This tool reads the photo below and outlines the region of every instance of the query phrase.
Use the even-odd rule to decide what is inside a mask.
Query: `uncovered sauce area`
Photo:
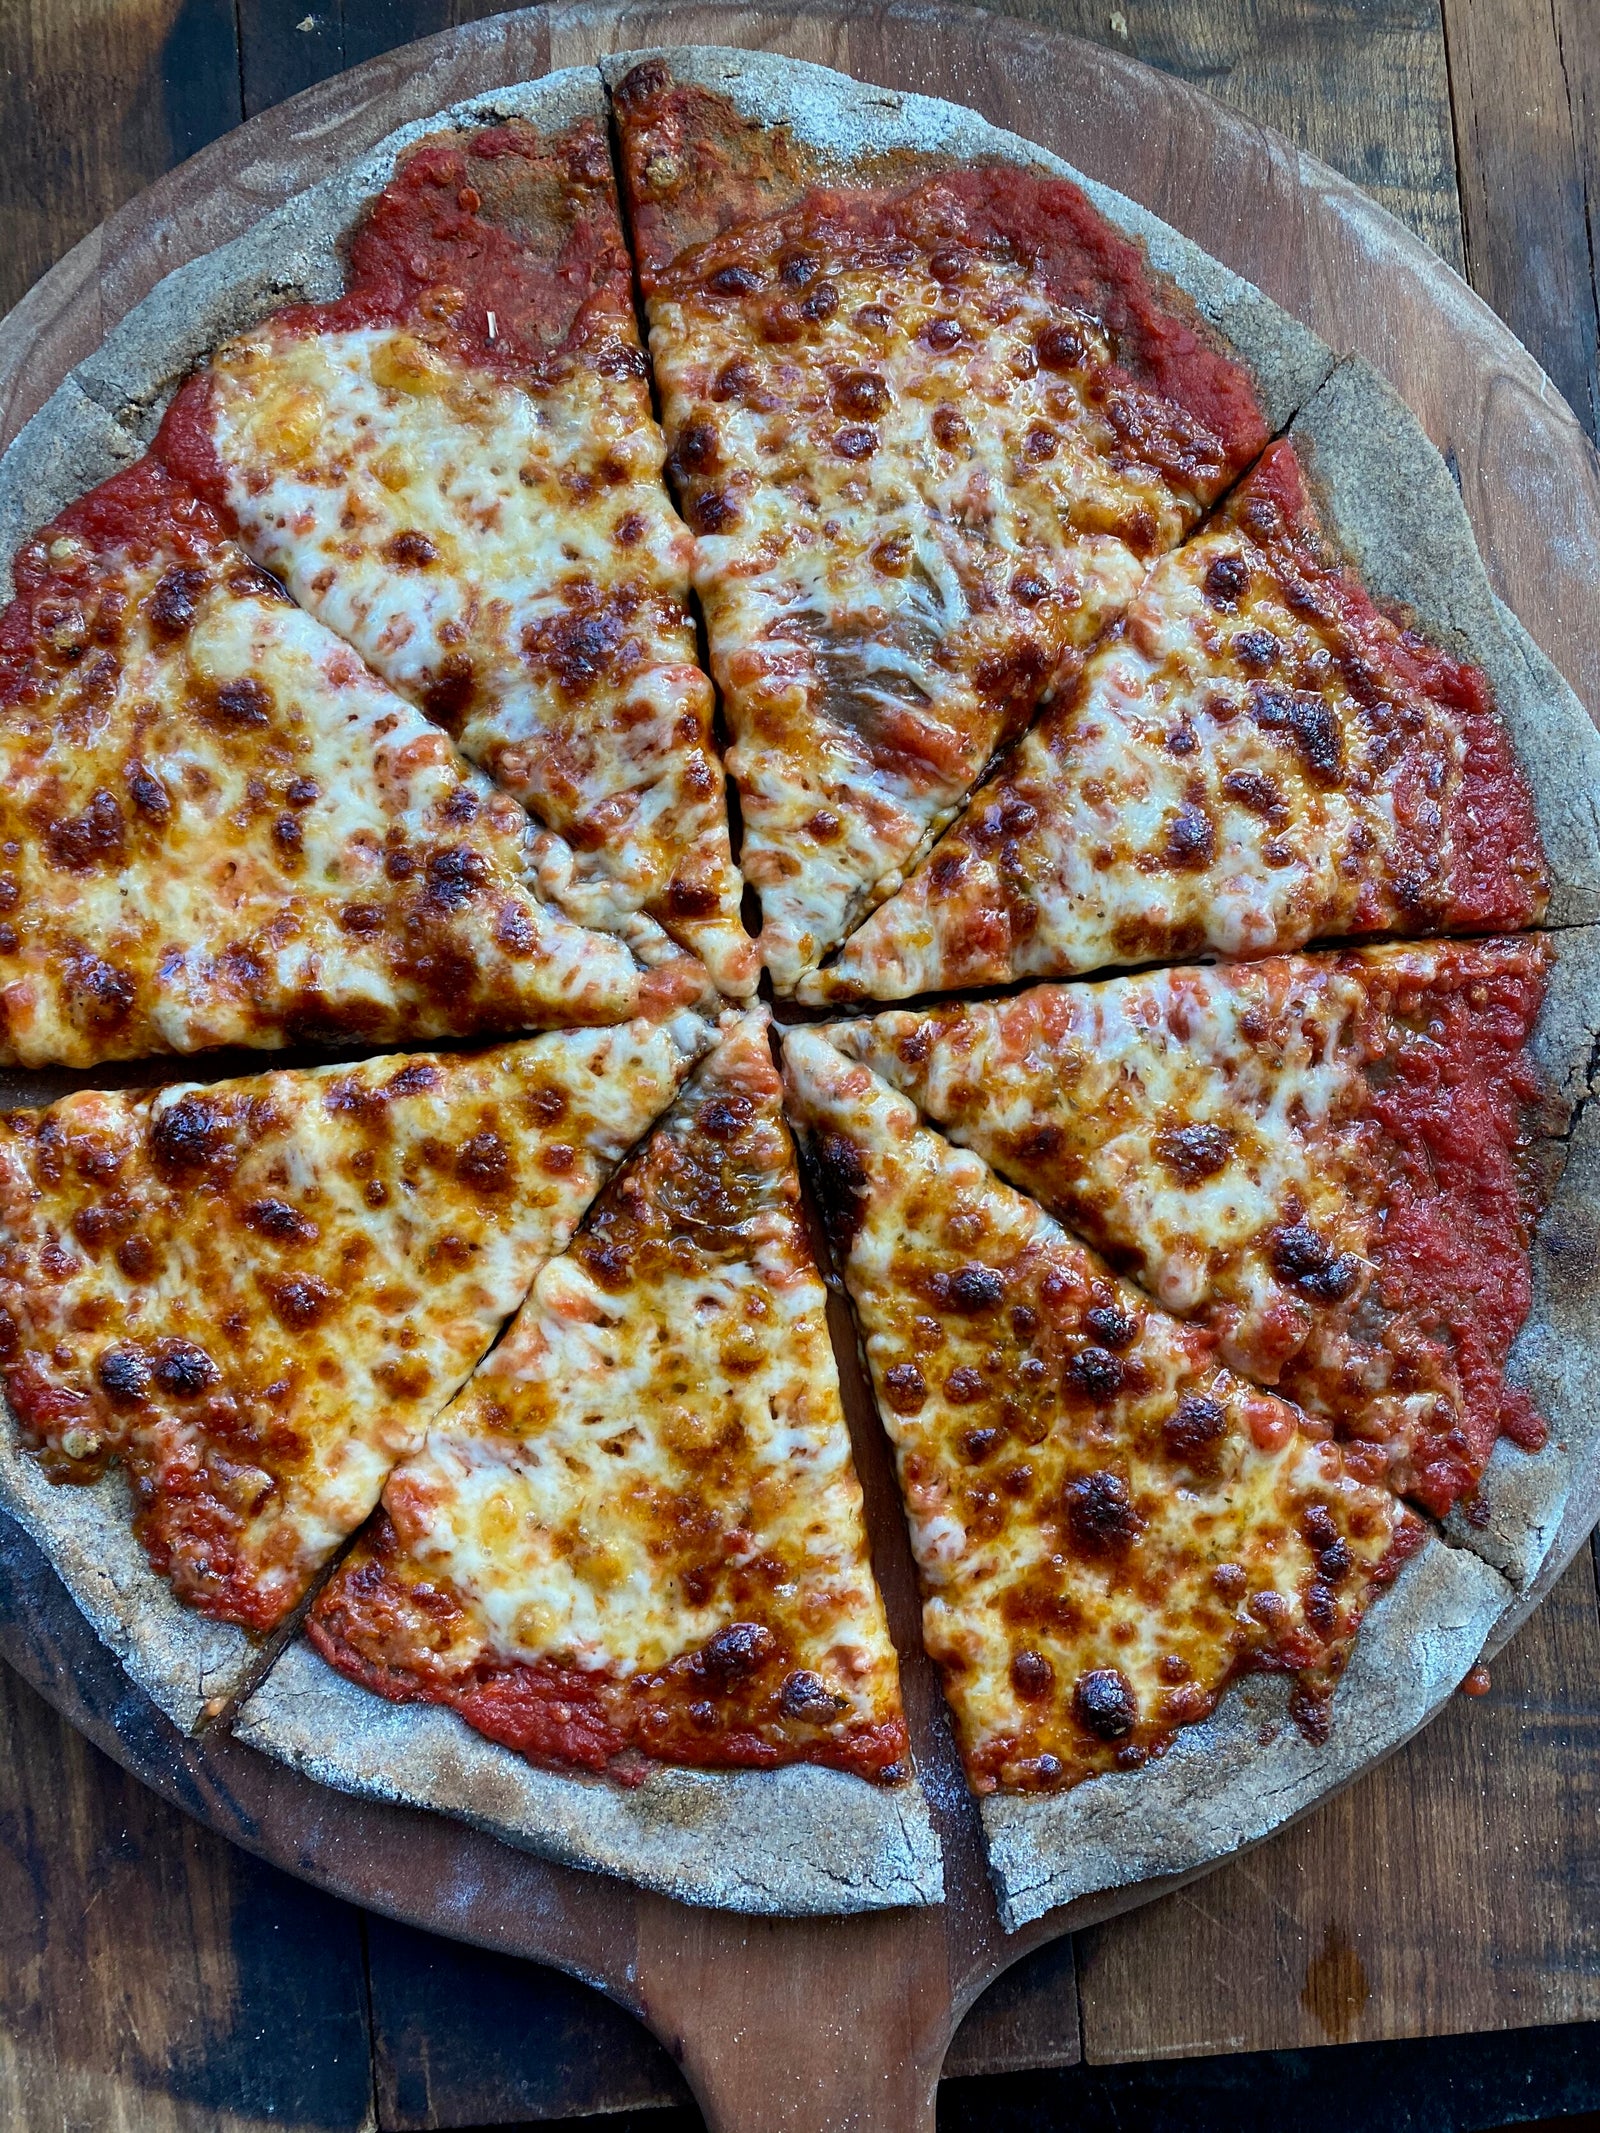
[[[659,1671],[626,1677],[546,1663],[480,1662],[461,1672],[428,1660],[414,1626],[420,1616],[445,1648],[460,1610],[447,1582],[397,1578],[389,1566],[395,1535],[385,1513],[378,1515],[360,1564],[326,1590],[311,1616],[308,1635],[327,1661],[388,1700],[433,1702],[455,1710],[483,1735],[543,1765],[605,1772],[626,1785],[641,1783],[653,1761],[690,1767],[770,1769],[804,1760],[881,1782],[898,1783],[907,1775],[909,1743],[903,1718],[842,1728],[805,1722],[808,1697],[827,1712],[821,1681],[789,1665],[779,1640],[760,1624],[737,1622]],[[407,1656],[403,1669],[372,1656],[397,1629]]]
[[[1268,448],[1227,510],[1270,550],[1293,599],[1326,604],[1346,634],[1349,650],[1342,663],[1348,681],[1363,702],[1387,695],[1403,704],[1409,694],[1437,705],[1461,739],[1458,782],[1450,800],[1451,848],[1446,925],[1460,932],[1517,928],[1534,922],[1544,910],[1549,884],[1532,799],[1484,675],[1383,615],[1354,575],[1329,556],[1294,446],[1286,438]]]
[[[1526,1051],[1545,993],[1552,953],[1543,941],[1515,943],[1516,957],[1464,984],[1444,965],[1434,986],[1395,997],[1392,1013],[1412,1032],[1369,1073],[1372,1113],[1388,1135],[1388,1172],[1379,1280],[1381,1301],[1451,1349],[1466,1402],[1463,1414],[1420,1440],[1410,1495],[1439,1516],[1474,1492],[1499,1435],[1530,1452],[1544,1444],[1546,1428],[1524,1392],[1505,1383],[1506,1360],[1531,1304],[1529,1245],[1536,1213],[1528,1180],[1528,1117],[1543,1090]]]

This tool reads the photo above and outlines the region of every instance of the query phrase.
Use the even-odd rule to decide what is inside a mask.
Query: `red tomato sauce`
[[[871,1780],[890,1781],[905,1774],[909,1749],[903,1719],[800,1737],[788,1729],[776,1711],[774,1668],[708,1696],[691,1653],[655,1673],[625,1677],[540,1663],[480,1661],[463,1671],[429,1660],[426,1631],[397,1627],[413,1620],[424,1597],[430,1614],[453,1610],[444,1592],[421,1595],[390,1575],[379,1558],[329,1586],[310,1618],[308,1632],[321,1655],[341,1672],[393,1702],[432,1702],[453,1709],[477,1731],[539,1764],[607,1773],[625,1783],[640,1783],[651,1762],[703,1768],[770,1768],[802,1762],[824,1764]],[[406,1650],[404,1665],[372,1654],[385,1646]]]
[[[1462,931],[1521,928],[1539,917],[1548,893],[1548,876],[1531,795],[1483,672],[1456,659],[1381,611],[1352,572],[1331,561],[1295,449],[1287,439],[1270,446],[1228,507],[1230,517],[1242,518],[1248,532],[1272,545],[1273,535],[1247,517],[1251,503],[1265,496],[1275,506],[1288,536],[1285,559],[1290,574],[1309,581],[1314,598],[1330,607],[1388,693],[1428,699],[1462,740],[1459,780],[1449,802],[1449,872],[1439,924]],[[1397,813],[1404,817],[1406,795],[1397,789]]]
[[[1544,1443],[1546,1427],[1525,1393],[1504,1383],[1505,1363],[1531,1304],[1529,1245],[1536,1214],[1528,1182],[1528,1120],[1543,1088],[1525,1049],[1543,1002],[1551,957],[1547,944],[1532,939],[1500,945],[1488,970],[1480,949],[1465,947],[1415,1003],[1397,1002],[1413,1030],[1372,1092],[1370,1109],[1389,1139],[1380,1264],[1380,1299],[1450,1349],[1463,1393],[1462,1414],[1421,1441],[1408,1494],[1438,1515],[1472,1493],[1501,1434],[1530,1452]]]
[[[14,704],[76,663],[86,666],[121,639],[124,616],[117,578],[124,568],[142,569],[154,564],[205,567],[227,533],[215,511],[149,454],[67,507],[20,550],[12,568],[16,595],[0,617],[0,706]],[[68,540],[82,545],[80,554],[52,556],[51,549]]]

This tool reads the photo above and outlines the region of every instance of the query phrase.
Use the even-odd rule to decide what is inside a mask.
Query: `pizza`
[[[468,768],[444,733],[393,692],[243,553],[208,506],[147,457],[54,517],[15,560],[16,597],[0,619],[0,1053],[8,1063],[87,1065],[157,1052],[354,1039],[375,1043],[567,1022],[625,1020],[640,1008],[641,969],[623,941],[587,931],[544,902],[533,879],[530,822],[517,804]]]
[[[56,1481],[88,1484],[118,1460],[129,1477],[134,1532],[157,1572],[200,1613],[262,1635],[284,1620],[323,1563],[373,1510],[386,1478],[476,1366],[546,1260],[563,1248],[599,1184],[670,1098],[709,1034],[688,1010],[669,1020],[537,1036],[481,1054],[417,1054],[141,1093],[80,1092],[42,1111],[10,1113],[0,1129],[0,1343],[6,1399],[28,1446]]]
[[[1178,543],[1271,434],[1251,371],[1071,182],[1012,166],[968,167],[946,154],[831,155],[786,123],[764,123],[691,70],[648,59],[615,78],[618,132],[674,481],[695,540],[692,569],[733,740],[729,756],[744,822],[743,868],[763,899],[762,958],[783,993],[891,889],[975,783],[996,747],[1073,679],[1089,644],[1131,601],[1152,558]]]
[[[1315,1732],[1367,1604],[1421,1541],[1422,1527],[1389,1491],[1353,1474],[1327,1428],[1223,1366],[1214,1334],[1173,1320],[978,1158],[921,1126],[911,1103],[813,1032],[792,1031],[784,1043],[786,1087],[811,1152],[830,1235],[862,1329],[873,1385],[895,1452],[924,1598],[923,1641],[943,1673],[970,1784],[979,1793],[1068,1786],[1099,1770],[1135,1770],[1167,1748],[1176,1729],[1209,1716],[1226,1684],[1241,1671],[1266,1668],[1293,1676],[1300,1719]]]
[[[1600,1440],[1588,1379],[1600,1344],[1600,744],[1586,713],[1492,593],[1451,473],[1393,391],[1134,203],[973,114],[763,53],[626,52],[417,121],[161,284],[87,357],[0,460],[0,785],[0,1491],[139,1685],[185,1730],[211,1723],[330,1786],[466,1819],[547,1857],[734,1911],[823,1915],[941,1901],[943,1844],[974,1814],[1007,1930],[1080,1898],[1201,1867],[1296,1815],[1416,1730],[1535,1602],[1590,1521]]]
[[[1159,562],[1079,680],[1029,731],[907,886],[850,941],[834,966],[801,985],[802,998],[889,997],[1215,951],[1246,956],[1299,947],[1313,939],[1383,932],[1473,932],[1528,925],[1544,912],[1548,884],[1532,799],[1482,674],[1378,609],[1321,524],[1292,432],[1263,455],[1203,533]]]
[[[544,1265],[507,1336],[387,1481],[381,1521],[315,1603],[310,1636],[333,1665],[387,1697],[440,1700],[493,1740],[561,1765],[636,1775],[652,1759],[696,1766],[764,1768],[811,1761],[893,1785],[910,1774],[896,1663],[874,1580],[826,1319],[825,1290],[811,1252],[764,1014],[749,1015],[725,1036],[643,1148],[602,1194],[573,1245]]]
[[[1211,1329],[1231,1366],[1330,1423],[1354,1466],[1441,1516],[1475,1491],[1499,1436],[1536,1451],[1546,1433],[1525,1391],[1505,1383],[1506,1356],[1531,1304],[1528,1247],[1540,1181],[1530,1157],[1544,1091],[1526,1051],[1546,995],[1551,949],[1536,936],[1506,940],[1429,942],[1153,972],[1090,984],[1034,986],[1001,1001],[897,1012],[834,1026],[823,1033],[1135,1276],[1165,1308]]]
[[[414,143],[350,237],[346,288],[333,302],[282,308],[218,349],[170,404],[154,450],[224,515],[247,551],[397,691],[441,723],[467,754],[563,841],[552,847],[547,880],[567,910],[601,926],[643,910],[699,954],[730,994],[752,989],[758,961],[741,922],[721,774],[711,739],[712,688],[697,664],[686,598],[688,537],[667,499],[605,137],[593,115],[552,134],[520,120]]]

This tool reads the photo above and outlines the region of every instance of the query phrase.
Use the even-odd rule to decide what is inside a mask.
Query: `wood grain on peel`
[[[1444,0],[1443,14],[1454,109],[1468,278],[1528,346],[1594,438],[1600,417],[1600,329],[1594,271],[1595,242],[1600,232],[1600,44],[1592,9],[1581,0]]]
[[[98,2133],[248,2133],[271,2124],[290,2133],[356,2133],[372,2123],[359,1914],[262,1864],[192,1821],[104,1759],[13,1674],[0,1665],[0,2124],[15,2133],[83,2127]]]
[[[1085,2058],[1108,2062],[1525,2027],[1600,2018],[1600,1922],[1589,1896],[1600,1870],[1600,1628],[1593,1561],[1585,1548],[1552,1594],[1496,1662],[1488,1695],[1454,1698],[1426,1733],[1314,1815],[1196,1885],[1077,1937]]]
[[[90,229],[166,170],[238,123],[242,115],[231,0],[13,0],[0,21],[0,225],[0,314],[16,302],[39,275]]]

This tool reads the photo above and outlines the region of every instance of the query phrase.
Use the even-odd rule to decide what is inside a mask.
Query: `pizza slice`
[[[622,1021],[681,978],[691,995],[704,978],[683,955],[647,976],[622,941],[586,930],[545,905],[531,883],[533,830],[522,810],[466,765],[437,727],[379,682],[338,638],[292,604],[225,533],[216,515],[153,459],[142,459],[69,507],[22,549],[14,565],[16,593],[0,624],[0,1060],[70,1065],[232,1044],[269,1048],[297,1040],[384,1042],[562,1023]]]
[[[1138,1769],[1213,1710],[1231,1680],[1260,1669],[1293,1676],[1295,1714],[1315,1737],[1367,1606],[1424,1538],[1421,1522],[1386,1490],[1358,1477],[1322,1424],[1235,1376],[1220,1360],[1214,1335],[1164,1313],[980,1160],[920,1125],[911,1103],[812,1031],[790,1030],[783,1045],[788,1096],[808,1142],[836,1256],[855,1308],[879,1405],[893,1443],[924,1597],[924,1642],[941,1669],[969,1779],[978,1793],[1062,1789],[1103,1771]]]
[[[383,1513],[318,1599],[309,1624],[316,1647],[336,1667],[388,1699],[446,1705],[482,1733],[540,1763],[640,1780],[651,1762],[729,1768],[815,1762],[888,1783],[910,1773],[895,1659],[869,1561],[861,1498],[764,1015],[752,1012],[724,1038],[643,1150],[613,1181],[570,1250],[544,1267],[510,1332],[385,1488]]]
[[[902,892],[870,918],[833,964],[800,987],[804,999],[886,998],[1196,954],[1262,955],[1324,937],[1394,931],[1409,935],[1521,928],[1542,914],[1549,885],[1535,802],[1485,666],[1510,683],[1515,664],[1448,476],[1397,402],[1341,375],[1326,402],[1267,452],[1204,532],[1159,562],[1113,635],[1004,762]],[[1447,494],[1435,500],[1451,537],[1439,568],[1429,568],[1421,540],[1383,565],[1412,575],[1454,653],[1375,601],[1340,543],[1341,521],[1321,479],[1351,444],[1341,408],[1355,401],[1362,450],[1403,463],[1420,445]]]
[[[119,1461],[131,1480],[135,1530],[154,1568],[189,1607],[260,1634],[282,1620],[338,1545],[368,1516],[395,1461],[419,1449],[427,1423],[469,1376],[550,1255],[564,1248],[600,1182],[668,1104],[710,1031],[687,1010],[666,1021],[543,1035],[477,1055],[414,1055],[136,1094],[86,1092],[0,1123],[0,1372],[23,1443],[54,1481],[89,1484]]]
[[[282,309],[223,345],[176,396],[155,450],[230,520],[250,554],[564,841],[550,847],[546,887],[586,923],[609,927],[642,910],[700,955],[727,992],[751,991],[759,960],[740,918],[741,879],[730,855],[724,779],[712,737],[713,690],[698,665],[686,598],[688,537],[667,496],[606,144],[593,77],[562,97],[567,116],[550,132],[520,119],[473,131],[438,133],[408,147],[350,238],[345,294],[331,303]]]
[[[1439,1516],[1473,1493],[1501,1434],[1528,1451],[1544,1442],[1544,1426],[1525,1393],[1504,1381],[1509,1349],[1531,1306],[1530,1243],[1538,1206],[1532,1139],[1544,1091],[1529,1055],[1552,960],[1547,941],[1529,937],[1398,946],[1150,972],[1092,984],[1035,987],[1002,1001],[893,1012],[825,1030],[837,1050],[867,1066],[1134,1276],[1166,1309],[1210,1327],[1229,1366],[1285,1394],[1336,1429],[1352,1469],[1396,1487]]]
[[[1091,199],[1065,166],[949,107],[869,90],[822,70],[751,54],[681,52],[612,64],[622,162],[675,485],[695,539],[692,569],[727,718],[743,822],[742,868],[763,902],[762,955],[782,994],[899,881],[1007,740],[1075,676],[1087,646],[1131,601],[1153,558],[1180,540],[1323,373],[1327,353],[1291,321],[1248,361],[1147,253],[1158,232],[1176,269],[1182,242],[1109,193]],[[1273,308],[1251,291],[1258,334]]]

